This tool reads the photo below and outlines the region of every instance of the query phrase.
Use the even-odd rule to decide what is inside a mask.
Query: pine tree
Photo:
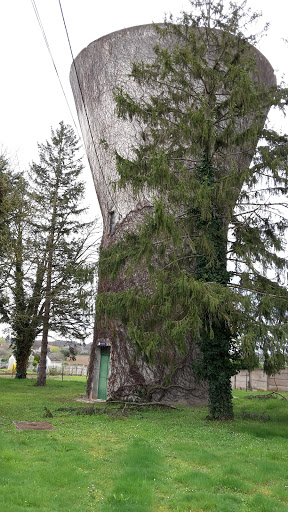
[[[9,171],[9,195],[5,200],[9,207],[3,206],[3,216],[5,223],[1,233],[2,248],[6,245],[0,259],[1,269],[1,284],[0,307],[1,321],[9,324],[12,329],[12,346],[16,361],[16,378],[26,378],[28,361],[36,336],[42,333],[42,347],[38,385],[46,385],[46,362],[48,335],[49,329],[71,340],[84,340],[91,325],[91,312],[94,300],[94,289],[93,285],[96,255],[95,244],[95,223],[83,220],[88,209],[81,207],[84,194],[84,184],[79,179],[83,166],[78,154],[78,142],[71,128],[60,123],[59,128],[52,132],[51,142],[39,145],[39,164],[33,163],[30,170],[30,176],[26,179],[23,174]]]
[[[82,218],[86,208],[80,207],[84,196],[84,183],[78,180],[84,166],[78,156],[78,142],[71,127],[65,125],[61,122],[58,129],[51,134],[51,141],[39,145],[39,164],[32,163],[30,176],[33,188],[33,199],[37,209],[37,215],[34,221],[38,231],[42,246],[39,253],[43,255],[45,267],[45,280],[43,294],[42,335],[41,352],[38,377],[36,385],[43,387],[46,383],[46,363],[48,343],[48,334],[50,329],[56,331],[65,336],[70,335],[77,339],[85,339],[91,316],[91,296],[95,267],[89,260],[89,254],[91,247],[89,240],[94,224],[90,222],[84,222]]]
[[[192,13],[186,13],[174,23],[172,17],[156,29],[161,43],[155,47],[155,60],[151,63],[133,63],[131,77],[143,92],[140,98],[121,88],[114,91],[118,117],[136,122],[141,128],[141,136],[129,159],[116,152],[119,188],[130,186],[135,193],[145,189],[155,196],[153,209],[137,233],[129,233],[117,244],[101,254],[100,275],[114,277],[125,270],[128,277],[136,266],[141,266],[149,277],[144,286],[138,285],[121,293],[100,293],[97,299],[97,316],[118,319],[126,325],[128,337],[151,362],[159,352],[168,354],[170,346],[175,346],[185,354],[191,343],[197,343],[201,353],[195,369],[209,384],[209,410],[211,419],[231,419],[233,415],[231,385],[231,376],[236,373],[241,358],[251,362],[258,350],[264,352],[266,372],[272,373],[282,367],[285,361],[287,341],[287,290],[281,283],[281,274],[286,268],[285,258],[280,254],[284,247],[287,220],[276,204],[283,204],[287,188],[287,135],[280,135],[263,123],[270,106],[283,110],[288,100],[288,90],[284,87],[263,83],[256,69],[257,54],[250,47],[258,41],[256,36],[247,36],[248,28],[258,16],[247,11],[245,1],[239,6],[232,2],[226,12],[221,1],[204,2],[191,0]]]

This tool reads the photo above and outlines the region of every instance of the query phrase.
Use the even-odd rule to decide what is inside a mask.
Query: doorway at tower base
[[[193,406],[205,406],[208,402],[208,387],[206,383],[198,379],[193,369],[197,357],[199,353],[196,347],[192,345],[186,356],[178,353],[175,347],[169,355],[172,364],[167,364],[167,358],[164,364],[160,355],[155,365],[148,364],[126,339],[124,329],[119,326],[116,336],[112,339],[103,336],[103,331],[101,338],[95,339],[91,352],[91,360],[90,373],[92,370],[90,389],[87,395],[92,399],[130,400],[143,402],[148,401]]]

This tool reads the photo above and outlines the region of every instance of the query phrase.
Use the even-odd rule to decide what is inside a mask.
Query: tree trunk
[[[41,352],[39,364],[39,369],[38,376],[37,380],[35,384],[37,386],[45,386],[46,384],[46,370],[48,347],[48,324],[49,318],[44,318],[43,332],[41,346]]]
[[[37,380],[35,384],[37,386],[46,386],[46,363],[48,348],[48,339],[49,325],[51,302],[52,274],[53,264],[54,246],[54,242],[55,226],[57,214],[58,190],[58,183],[56,183],[56,188],[54,196],[53,204],[53,208],[51,220],[51,228],[50,235],[48,239],[48,254],[47,275],[45,295],[45,301],[43,323],[43,330],[41,346],[41,352],[39,366],[39,371]]]
[[[16,361],[16,373],[15,378],[18,379],[25,379],[27,375],[27,371],[28,361],[31,350],[31,348],[30,347],[27,351],[27,347],[23,345],[23,349],[19,355],[15,355]]]
[[[51,292],[52,270],[53,250],[52,245],[54,237],[54,229],[51,235],[52,241],[49,251],[49,255],[47,273],[46,294],[44,310],[43,327],[42,339],[41,344],[41,352],[39,364],[39,371],[37,380],[35,384],[37,386],[46,386],[46,364],[48,349],[48,340],[49,324],[51,301]]]
[[[34,325],[15,322],[13,326],[15,335],[16,337],[13,342],[13,351],[16,361],[16,374],[15,379],[21,379],[26,378],[27,372],[27,368],[32,347],[35,340],[36,334],[36,330]]]
[[[208,318],[202,322],[204,326],[202,338],[199,344],[203,358],[203,365],[204,375],[209,387],[209,399],[208,403],[209,411],[209,419],[216,420],[228,420],[233,419],[232,388],[231,381],[231,376],[235,374],[232,349],[233,345],[232,333],[226,321],[222,319],[214,319],[210,325],[211,319]],[[208,258],[204,257],[198,259],[197,263],[196,276],[199,279],[210,282],[216,282],[221,283],[224,287],[229,281],[230,277],[227,270],[226,257],[228,228],[222,220],[225,216],[219,207],[218,211],[214,214],[214,218],[208,223],[208,231],[215,250],[215,262],[211,264]],[[209,335],[210,327],[212,327],[213,337]],[[201,226],[202,221],[198,224]]]
[[[233,365],[231,361],[230,349],[232,344],[232,337],[229,328],[222,321],[218,326],[213,325],[214,335],[212,339],[207,336],[202,340],[201,346],[203,357],[204,369],[209,388],[209,400],[208,404],[209,410],[209,419],[216,420],[222,420],[224,421],[233,419],[232,388],[231,381],[231,377],[233,373]]]
[[[26,308],[24,286],[23,258],[22,241],[22,231],[20,228],[18,235],[17,242],[15,266],[15,287],[14,291],[16,308],[16,314],[12,325],[16,338],[14,345],[14,353],[16,361],[16,374],[15,378],[20,379],[25,379],[27,374],[27,369],[28,361],[31,350],[31,344],[27,334]]]

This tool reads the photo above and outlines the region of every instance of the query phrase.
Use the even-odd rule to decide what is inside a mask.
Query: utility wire
[[[57,76],[64,96],[74,125],[79,139],[80,139],[76,123],[75,122],[67,97],[62,83],[55,63],[49,44],[40,16],[37,8],[35,0],[31,0],[32,5],[42,34],[44,40],[48,51],[50,56]]]
[[[72,59],[76,77],[84,109],[91,138],[93,145],[94,150],[98,163],[101,174],[113,204],[115,208],[118,212],[120,219],[122,216],[116,204],[108,186],[105,177],[100,160],[98,154],[94,137],[92,132],[91,125],[88,114],[83,93],[81,86],[79,77],[72,49],[69,35],[61,3],[61,0],[58,0],[60,9],[65,30],[69,46]]]

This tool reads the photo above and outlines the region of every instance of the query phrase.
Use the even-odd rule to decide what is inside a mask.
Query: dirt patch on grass
[[[26,430],[50,430],[48,431],[55,430],[55,429],[50,423],[43,421],[45,422],[41,422],[17,421],[13,421],[13,423],[19,431]]]

